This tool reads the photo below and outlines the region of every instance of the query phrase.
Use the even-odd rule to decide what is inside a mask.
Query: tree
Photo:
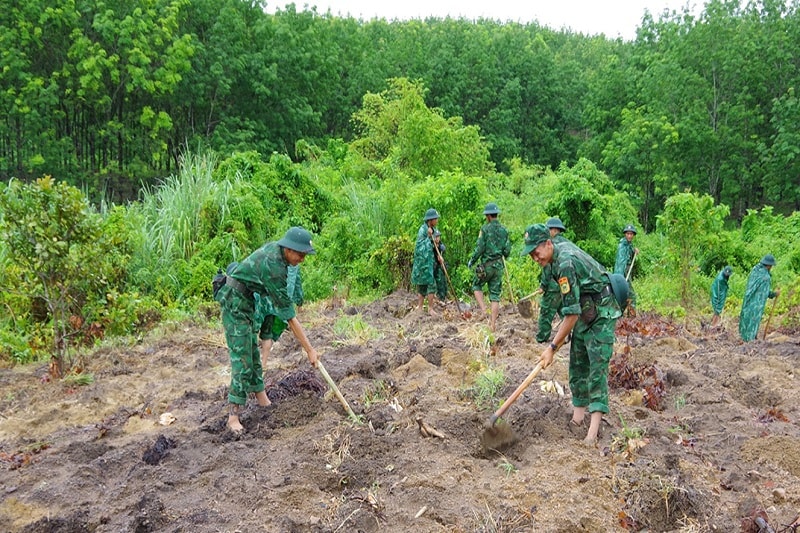
[[[709,242],[709,237],[723,228],[724,219],[729,213],[729,208],[724,205],[714,205],[714,199],[709,195],[700,196],[696,193],[684,192],[672,196],[666,200],[663,213],[657,217],[658,230],[666,235],[671,259],[676,265],[681,274],[681,296],[684,307],[688,302],[691,283],[691,274],[704,244]]]
[[[8,248],[15,251],[8,260],[22,269],[22,284],[17,289],[33,300],[38,298],[45,302],[53,329],[53,349],[49,371],[55,379],[61,377],[70,333],[69,313],[75,301],[77,288],[92,275],[98,255],[97,243],[101,235],[100,217],[90,210],[87,200],[79,190],[62,182],[57,183],[48,175],[28,185],[15,180],[0,194],[0,233]]]

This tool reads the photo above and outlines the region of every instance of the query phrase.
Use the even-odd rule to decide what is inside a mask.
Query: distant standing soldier
[[[732,266],[725,266],[717,275],[711,286],[711,305],[714,313],[710,327],[716,327],[720,321],[720,316],[724,308],[728,292],[728,282],[732,272]]]
[[[438,229],[434,229],[433,237],[435,246],[438,248],[438,254],[434,251],[437,260],[434,263],[434,277],[436,285],[436,296],[440,302],[445,302],[447,298],[447,283],[445,271],[446,267],[446,263],[440,264],[438,259],[441,257],[444,263],[444,254],[446,247],[441,241],[441,234]]]
[[[558,282],[562,300],[559,311],[564,318],[553,339],[540,356],[545,368],[552,363],[556,351],[571,333],[569,368],[569,384],[572,395],[573,412],[569,427],[572,432],[583,427],[586,413],[590,412],[590,424],[583,442],[592,446],[596,443],[603,414],[608,413],[608,369],[613,350],[615,324],[622,313],[607,273],[601,265],[584,251],[569,241],[554,244],[544,223],[528,226],[525,236],[525,246],[522,255],[528,255],[542,267],[552,265],[552,275]]]
[[[430,208],[426,212],[423,218],[423,223],[418,231],[415,247],[411,279],[411,283],[417,286],[418,296],[418,310],[423,311],[424,301],[427,295],[429,315],[433,316],[436,303],[436,282],[434,276],[434,265],[437,260],[433,246],[433,234],[435,227],[438,223],[439,215],[436,209]]]
[[[502,285],[504,270],[504,259],[510,255],[511,247],[507,229],[497,220],[500,211],[496,203],[488,203],[483,212],[486,222],[480,230],[475,249],[468,263],[469,267],[478,262],[472,288],[483,317],[487,313],[482,289],[484,285],[488,285],[491,310],[490,327],[492,331],[496,331],[496,322],[499,311],[499,303],[502,290]]]
[[[751,271],[748,278],[739,321],[739,330],[742,340],[747,342],[755,339],[759,329],[767,298],[774,298],[781,294],[779,290],[771,291],[771,269],[776,263],[773,254],[767,254],[762,259]]]
[[[623,230],[623,237],[620,239],[616,255],[615,264],[613,272],[625,276],[628,281],[629,287],[628,315],[635,316],[636,296],[631,282],[633,275],[631,268],[635,256],[639,254],[639,249],[633,246],[632,241],[637,232],[634,225],[628,223]]]
[[[552,328],[552,322],[561,302],[561,295],[557,281],[552,277],[552,265],[548,264],[542,268],[542,274],[540,280],[540,289],[542,293],[540,307],[538,323],[538,331],[536,337],[536,342],[543,343],[549,341]],[[562,221],[557,217],[553,217],[548,219],[545,225],[548,229],[553,243],[557,243],[567,241],[567,239],[561,235],[566,229]]]
[[[291,227],[280,240],[267,243],[236,265],[226,277],[224,286],[219,289],[216,298],[221,306],[223,324],[231,362],[231,382],[228,395],[229,409],[227,427],[236,434],[241,433],[244,429],[239,419],[240,410],[246,403],[248,394],[254,394],[259,405],[264,406],[271,404],[264,389],[263,375],[257,334],[263,323],[255,324],[255,292],[260,298],[269,300],[275,317],[286,322],[305,351],[311,364],[315,367],[319,356],[308,340],[304,330],[295,315],[295,309],[287,290],[289,267],[300,265],[308,254],[315,254],[310,233],[301,227]]]

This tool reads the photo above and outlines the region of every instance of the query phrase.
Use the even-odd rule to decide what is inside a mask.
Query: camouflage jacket
[[[559,286],[552,274],[552,263],[542,268],[542,273],[540,279],[540,287],[544,293],[559,293]],[[550,240],[555,244],[563,242],[571,242],[560,234],[558,234]]]
[[[584,251],[569,241],[565,241],[554,245],[553,257],[550,264],[553,279],[557,281],[562,298],[562,303],[559,312],[560,316],[573,315],[578,315],[582,312],[580,299],[582,294],[588,294],[599,295],[609,283],[608,273],[597,261]],[[606,318],[618,318],[622,313],[613,294],[609,292],[596,302],[598,316]]]
[[[479,261],[483,263],[510,256],[511,246],[507,229],[495,219],[483,225],[479,233],[475,249],[470,259],[470,263],[474,264]]]
[[[268,300],[276,316],[285,321],[292,319],[296,315],[293,302],[288,293],[288,271],[290,266],[284,257],[282,249],[276,242],[268,242],[246,258],[231,272],[230,276],[243,284],[254,293],[258,294],[260,298]]]
[[[616,255],[614,268],[613,272],[625,276],[627,275],[627,271],[634,257],[634,247],[632,243],[627,241],[628,240],[624,237],[620,239]]]

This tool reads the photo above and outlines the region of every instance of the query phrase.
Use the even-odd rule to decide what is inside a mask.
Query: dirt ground
[[[648,314],[619,321],[612,376],[611,412],[605,417],[599,446],[588,447],[567,428],[571,410],[567,378],[568,347],[561,348],[556,363],[539,375],[505,416],[518,440],[499,451],[482,449],[480,438],[490,414],[529,374],[544,346],[535,342],[536,322],[522,317],[511,303],[503,306],[496,338],[490,337],[486,320],[461,318],[453,303],[436,319],[411,311],[414,295],[401,291],[362,307],[339,301],[307,306],[298,314],[327,369],[363,423],[351,421],[289,332],[276,345],[266,371],[272,407],[259,409],[251,399],[241,419],[248,431],[238,439],[225,429],[229,364],[220,326],[183,325],[128,347],[105,347],[86,357],[84,372],[95,376],[88,386],[46,381],[47,364],[0,370],[0,532],[307,532],[716,531],[796,531],[800,500],[800,391],[796,374],[800,365],[800,338],[779,332],[749,344],[740,343],[732,317],[713,331],[701,323],[677,325]],[[489,365],[503,370],[506,382],[492,404],[479,409],[474,398],[475,376]],[[422,434],[417,419],[444,438]]]

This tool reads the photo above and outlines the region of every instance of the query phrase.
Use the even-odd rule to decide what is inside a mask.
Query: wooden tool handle
[[[525,379],[497,410],[492,416],[490,420],[492,424],[506,412],[506,411],[528,387],[544,367],[544,362],[541,360]]]
[[[350,417],[357,422],[361,422],[352,410],[348,403],[341,393],[337,386],[328,373],[320,360],[318,360],[316,365],[321,374],[332,390]]]

